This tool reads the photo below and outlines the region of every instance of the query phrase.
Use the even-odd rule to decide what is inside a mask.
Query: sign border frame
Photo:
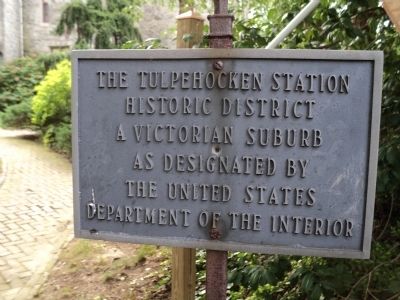
[[[74,230],[75,237],[82,238],[122,242],[152,244],[175,247],[200,248],[215,250],[252,252],[257,253],[295,255],[364,259],[370,258],[372,236],[378,157],[382,88],[383,62],[383,51],[347,50],[309,50],[281,49],[277,50],[255,49],[181,49],[179,50],[73,50],[71,55],[72,67],[72,148],[73,170],[73,196]],[[79,166],[78,93],[78,65],[80,59],[89,60],[155,60],[225,59],[260,59],[323,60],[358,61],[369,61],[373,63],[372,105],[370,119],[368,165],[368,174],[366,190],[366,202],[364,206],[364,229],[361,251],[356,250],[308,247],[300,248],[285,246],[248,244],[236,242],[196,239],[190,238],[150,237],[98,231],[92,234],[89,230],[81,229],[80,217]]]

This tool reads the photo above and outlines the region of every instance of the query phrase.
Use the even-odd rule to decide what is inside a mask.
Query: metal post
[[[207,250],[206,255],[206,299],[211,300],[226,300],[227,278],[227,251]]]
[[[227,278],[227,251],[223,251],[207,250],[206,257],[206,298],[209,300],[226,300]],[[214,15],[208,16],[210,24],[210,31],[209,38],[210,48],[232,48],[232,30],[233,16],[228,14],[228,0],[214,0]],[[211,232],[211,238],[218,238],[220,234]],[[217,70],[223,68],[223,64],[219,63]]]
[[[233,16],[228,14],[228,0],[214,0],[214,5],[215,9],[214,11],[214,15],[209,15],[208,17],[210,24],[210,32],[209,36],[210,48],[232,48],[232,30]]]

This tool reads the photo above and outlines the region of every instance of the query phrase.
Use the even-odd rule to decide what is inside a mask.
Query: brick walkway
[[[4,300],[13,299],[23,300],[32,298],[37,289],[46,278],[47,271],[55,262],[62,245],[72,237],[72,189],[71,166],[70,162],[61,156],[52,152],[37,143],[21,138],[27,132],[19,131],[0,130],[0,157],[3,163],[4,174],[0,178],[0,299]]]

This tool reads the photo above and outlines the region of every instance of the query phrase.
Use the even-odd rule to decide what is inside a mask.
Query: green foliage
[[[197,251],[196,252],[196,291],[195,293],[196,299],[200,300],[201,299],[205,299],[206,292],[205,288],[206,276],[206,251],[204,250],[199,250]]]
[[[31,114],[30,103],[35,93],[34,86],[38,84],[43,78],[46,72],[51,68],[59,61],[66,58],[67,54],[59,52],[55,53],[41,55],[35,58],[27,57],[19,59],[9,64],[4,65],[0,67],[0,122],[2,126],[9,127],[24,127],[30,125]]]
[[[49,71],[45,77],[35,89],[37,93],[33,99],[32,104],[33,115],[32,118],[32,123],[44,127],[55,123],[69,121],[70,107],[71,79],[71,65],[68,60],[64,60],[56,65],[55,69]]]
[[[61,61],[65,59],[69,59],[69,52],[61,51],[57,51],[50,53],[46,54],[42,54],[36,57],[35,60],[38,64],[42,67],[43,75],[49,70],[53,68]]]
[[[400,67],[400,36],[395,30],[381,6],[377,0],[363,1],[359,0],[355,1],[336,0],[334,1],[322,0],[318,9],[287,37],[281,45],[285,48],[301,48],[371,50],[380,50],[384,52],[385,67],[384,72],[381,126],[378,179],[378,194],[377,221],[386,221],[386,213],[384,208],[389,207],[394,195],[399,192],[400,168],[400,87]],[[235,25],[235,47],[264,47],[293,17],[307,1],[275,1],[263,6],[264,1],[260,1],[249,13],[248,18],[240,18]],[[395,204],[392,212],[399,216],[399,204]]]
[[[255,288],[261,284],[275,284],[282,279],[284,272],[288,270],[290,266],[290,264],[287,258],[278,256],[262,255],[258,255],[238,252],[230,255],[229,258],[232,262],[230,267],[229,280],[234,286],[231,290],[241,285],[250,286],[248,287]]]
[[[375,219],[375,235],[370,260],[354,260],[288,257],[290,264],[277,267],[284,272],[276,275],[271,267],[275,256],[244,254],[230,255],[230,299],[400,299],[400,257],[399,253],[400,243],[400,205],[398,200],[400,175],[400,37],[377,0],[357,0],[353,1],[337,0],[322,0],[320,6],[284,40],[280,47],[289,48],[339,49],[368,50],[383,50],[385,58],[379,157],[378,177]],[[308,1],[304,0],[286,1],[260,1],[253,1],[251,8],[235,13],[237,19],[234,29],[235,47],[243,47],[256,48],[265,47],[276,35],[301,9]]]
[[[334,261],[320,258],[308,257],[304,257],[299,259],[292,259],[290,271],[286,273],[282,281],[277,285],[272,285],[265,288],[259,288],[254,295],[267,295],[272,299],[289,299],[294,296],[298,299],[303,299],[318,300],[322,296],[327,299],[331,299],[334,295],[343,293],[350,286],[352,279],[351,273],[349,273],[350,269],[347,265],[340,262],[331,263]],[[337,276],[342,273],[344,276]]]
[[[162,48],[161,44],[161,40],[158,38],[150,38],[143,41],[132,40],[130,41],[125,42],[121,47],[123,49],[148,49],[146,50],[153,49],[158,49]]]
[[[56,125],[49,125],[46,129],[44,133],[43,140],[44,144],[50,147],[56,151],[62,153],[66,154],[67,156],[71,156],[72,151],[71,138],[71,124],[66,122],[61,122],[55,126]]]
[[[39,83],[43,75],[43,71],[42,66],[37,63],[33,58],[21,58],[10,64],[5,65],[0,68],[0,111],[4,111],[6,107],[19,103],[28,98],[32,97],[33,89],[36,84]]]
[[[235,253],[230,255],[228,264],[229,274],[229,299],[247,299],[254,300],[263,299],[278,300],[282,299],[287,300],[291,299],[295,300],[344,299],[362,299],[366,293],[372,294],[379,299],[397,299],[400,294],[400,265],[399,242],[393,246],[389,241],[380,243],[374,242],[371,260],[328,259],[313,257],[287,257],[271,255],[261,255],[245,253]],[[399,224],[391,230],[393,238],[399,240]]]
[[[14,128],[21,127],[26,127],[30,125],[31,113],[31,98],[29,97],[20,102],[6,107],[3,113],[0,114],[0,125],[6,127],[10,127]]]
[[[137,0],[106,0],[103,5],[101,0],[73,0],[65,7],[62,13],[55,32],[60,35],[65,33],[69,33],[75,28],[77,32],[76,48],[86,48],[90,47],[99,48],[119,48],[126,42],[130,40],[140,41],[141,39],[138,29],[134,26],[139,16],[137,12],[141,2]]]
[[[283,48],[309,48],[328,49],[383,50],[385,58],[382,113],[381,120],[381,145],[379,153],[378,183],[377,188],[379,194],[377,212],[380,220],[385,221],[385,207],[389,207],[393,195],[399,193],[400,167],[400,80],[400,67],[400,36],[394,29],[387,16],[377,0],[363,1],[351,1],[337,0],[333,1],[323,0],[319,8],[288,36],[282,44]],[[264,0],[259,2],[250,12],[248,18],[241,18],[236,22],[235,31],[235,47],[264,47],[293,17],[307,1],[274,1],[269,5],[263,5]],[[396,203],[395,208],[398,216],[400,207]]]
[[[32,123],[40,127],[44,134],[43,139],[45,144],[58,151],[64,152],[69,155],[71,152],[71,115],[70,105],[71,91],[71,65],[68,60],[64,60],[57,64],[55,68],[49,71],[40,84],[35,88],[36,94],[32,101]]]

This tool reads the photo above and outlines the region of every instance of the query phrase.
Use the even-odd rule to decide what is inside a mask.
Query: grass
[[[60,291],[61,298],[63,299],[72,297],[74,294],[74,292],[72,288],[68,287],[62,287]]]
[[[127,269],[133,268],[139,264],[144,262],[146,260],[146,256],[151,256],[155,254],[157,250],[156,246],[148,245],[141,245],[137,250],[134,255],[122,257],[123,258],[114,259],[111,265],[108,269],[103,276],[103,282],[108,282],[116,279],[120,279],[124,276],[123,271]]]
[[[93,255],[98,254],[102,252],[101,246],[99,244],[92,241],[84,240],[74,240],[70,245],[70,246],[63,251],[60,256],[60,259],[64,261],[68,264],[70,271],[73,272],[83,264],[86,259],[90,259]]]

